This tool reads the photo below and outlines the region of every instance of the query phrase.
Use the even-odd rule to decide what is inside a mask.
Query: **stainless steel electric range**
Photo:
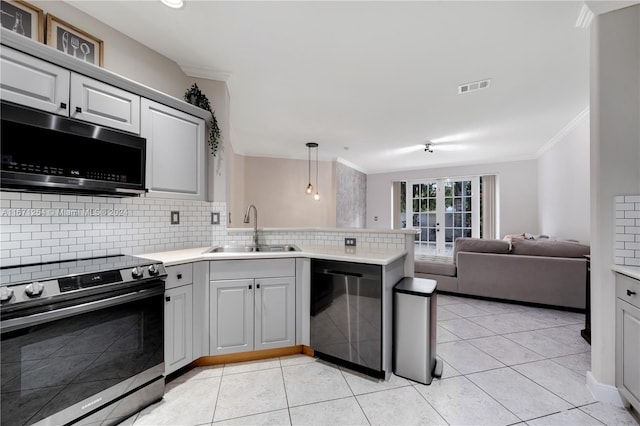
[[[98,425],[118,423],[145,406],[162,398],[164,391],[164,282],[166,271],[162,263],[138,257],[120,255],[104,257],[0,268],[0,322],[1,426],[41,424],[87,424]]]

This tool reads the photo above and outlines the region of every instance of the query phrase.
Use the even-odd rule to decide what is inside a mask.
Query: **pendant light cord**
[[[311,148],[312,147],[308,146],[308,180],[309,186],[311,183],[310,179],[311,167]]]

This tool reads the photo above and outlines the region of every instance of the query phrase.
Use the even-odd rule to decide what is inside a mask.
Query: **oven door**
[[[91,416],[93,419],[97,410],[117,412],[118,400],[129,394],[139,393],[141,388],[163,376],[164,281],[154,281],[132,289],[122,289],[116,292],[45,306],[23,313],[4,313],[0,323],[1,337],[1,426],[28,425],[38,422],[61,425]],[[132,413],[120,412],[120,417],[106,421],[113,424]]]

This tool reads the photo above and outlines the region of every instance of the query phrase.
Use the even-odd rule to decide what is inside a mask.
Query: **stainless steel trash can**
[[[395,285],[393,290],[394,304],[393,372],[397,375],[427,385],[431,383],[433,377],[440,377],[442,372],[442,361],[436,359],[437,293],[437,282],[433,280],[409,277],[405,277]]]

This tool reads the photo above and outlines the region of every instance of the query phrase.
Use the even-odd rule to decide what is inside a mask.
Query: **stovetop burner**
[[[160,263],[149,259],[127,255],[114,255],[102,257],[87,258],[21,265],[0,267],[0,285],[13,285],[28,281],[56,279],[67,276],[72,276],[95,272],[140,267],[154,263]]]
[[[75,297],[84,292],[106,292],[109,288],[113,287],[140,283],[152,279],[163,279],[167,275],[162,263],[149,259],[126,255],[110,256],[4,267],[0,268],[0,300],[5,311],[8,305],[25,304],[37,304],[41,305],[50,301],[56,301],[64,297]]]

